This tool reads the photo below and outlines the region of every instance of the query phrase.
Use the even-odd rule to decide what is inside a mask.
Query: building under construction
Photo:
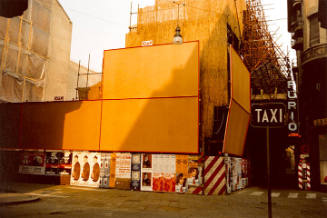
[[[69,100],[77,98],[75,89],[77,82],[78,72],[82,75],[80,79],[79,85],[85,87],[86,85],[86,76],[83,76],[88,72],[93,75],[95,72],[77,64],[71,61],[70,57],[72,30],[72,23],[65,11],[57,0],[39,1],[41,0],[29,0],[27,10],[20,16],[10,18],[0,17],[0,101],[11,102]],[[89,85],[92,85],[101,80],[101,76],[90,76]]]
[[[173,156],[173,162],[179,158],[190,158],[178,154],[196,155],[197,160],[205,159],[201,171],[207,174],[212,166],[216,167],[213,175],[203,175],[204,183],[193,191],[199,194],[200,190],[207,194],[224,193],[229,179],[224,167],[221,152],[234,158],[247,156],[261,167],[266,163],[255,158],[263,158],[264,147],[250,137],[245,148],[251,113],[251,91],[255,96],[254,100],[262,100],[272,102],[279,100],[286,100],[286,87],[287,61],[269,33],[260,0],[221,1],[207,0],[191,0],[179,1],[157,0],[154,6],[137,9],[137,13],[131,12],[131,18],[137,14],[137,24],[129,27],[130,31],[126,36],[126,48],[104,51],[102,83],[90,88],[86,79],[85,90],[77,90],[89,93],[83,97],[93,100],[60,103],[34,104],[24,104],[20,107],[13,106],[12,110],[3,109],[7,114],[18,112],[20,125],[15,140],[9,140],[12,146],[19,144],[25,149],[39,148],[57,150],[112,152],[127,152],[147,158],[151,153],[159,156],[163,153]],[[284,137],[275,137],[274,145],[280,145],[287,136],[287,132],[282,129],[275,133]],[[117,185],[129,186],[131,173],[128,178]],[[276,146],[274,156],[279,157],[282,146]],[[265,173],[255,169],[255,176],[261,177]],[[42,126],[41,131],[32,127],[37,124]],[[151,176],[148,171],[141,172],[142,176]],[[41,113],[35,108],[43,108]],[[240,177],[235,174],[235,181]]]

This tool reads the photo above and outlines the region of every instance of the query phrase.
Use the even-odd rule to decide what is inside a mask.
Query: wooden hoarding
[[[179,45],[163,45],[122,49],[105,51],[104,56],[103,99],[103,105],[100,149],[111,151],[148,152],[193,153],[198,153],[198,110],[199,100],[198,89],[199,63],[198,42],[190,42]]]

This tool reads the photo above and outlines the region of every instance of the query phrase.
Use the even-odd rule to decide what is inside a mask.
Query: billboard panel
[[[78,150],[98,150],[99,148],[100,125],[101,111],[101,101],[84,101],[80,102],[62,102],[40,103],[27,103],[23,104],[21,120],[22,118],[20,133],[21,137],[20,148],[43,148],[57,150],[55,149]]]
[[[229,114],[225,134],[224,144],[223,149],[223,153],[227,153],[242,156],[243,154],[244,147],[247,134],[248,127],[250,119],[250,114],[246,111],[237,103],[233,100],[232,99],[230,106]]]
[[[249,113],[251,112],[250,97],[250,73],[247,69],[242,60],[235,50],[230,45],[230,59],[231,75],[232,87],[231,85],[232,91],[231,89],[232,98],[236,101]]]
[[[110,50],[104,52],[103,70],[103,99],[147,98],[156,97],[189,96],[198,96],[198,71],[199,65],[198,42],[191,42],[180,45],[175,44],[122,49]]]
[[[193,98],[151,99],[135,99],[125,100],[103,101],[103,106],[100,150],[117,151],[142,152],[156,152],[179,153],[198,153],[198,97]]]

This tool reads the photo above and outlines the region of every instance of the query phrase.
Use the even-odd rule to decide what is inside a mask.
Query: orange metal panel
[[[230,62],[231,70],[232,90],[231,95],[232,93],[232,98],[240,104],[246,111],[250,113],[251,112],[250,97],[250,73],[247,69],[242,60],[235,50],[230,45],[230,58],[231,58]]]
[[[178,45],[173,44],[130,48],[125,49],[109,50],[104,52],[103,73],[103,99],[147,98],[156,97],[189,96],[198,96],[198,69],[199,65],[198,60],[199,56],[198,51],[198,42],[189,42]]]
[[[101,101],[82,101],[78,102],[62,102],[40,103],[23,103],[21,131],[21,148],[27,148],[65,149],[80,150],[98,150],[99,148],[100,127],[101,117]]]
[[[228,118],[227,125],[225,132],[224,145],[223,149],[223,153],[227,153],[236,155],[241,156],[243,155],[244,146],[247,134],[248,127],[250,119],[250,113],[249,113],[242,108],[236,101],[232,100],[230,106],[229,114]]]
[[[101,134],[101,143],[100,150],[105,151],[151,152],[184,153],[198,153],[198,97],[190,97],[188,98],[171,98],[149,99],[110,100],[103,100],[103,108]]]

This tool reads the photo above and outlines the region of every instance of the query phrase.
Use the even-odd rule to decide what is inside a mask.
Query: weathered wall
[[[72,100],[75,96],[74,87],[76,83],[76,75],[70,71],[70,51],[71,47],[72,27],[72,23],[69,18],[64,11],[57,1],[53,1],[51,9],[50,33],[49,44],[49,53],[48,72],[46,76],[45,92],[44,101],[50,101],[54,100],[54,96],[64,96],[64,100]]]
[[[227,22],[239,39],[243,29],[243,12],[246,6],[244,0],[233,1],[229,0],[216,1],[214,0],[185,0],[185,6],[180,6],[179,24],[181,28],[181,32],[184,41],[200,40],[200,77],[201,105],[202,142],[205,137],[211,137],[213,125],[214,106],[227,105],[229,101],[228,96],[227,50]],[[157,0],[155,6],[140,9],[138,15],[138,22],[137,29],[134,29],[126,35],[126,47],[136,46],[140,46],[142,41],[149,40],[153,40],[153,44],[171,43],[174,35],[178,16],[177,9],[177,5],[167,0]]]
[[[0,16],[0,100],[10,102],[33,101],[53,101],[55,96],[63,96],[65,100],[72,100],[76,94],[75,90],[77,77],[77,70],[72,69],[70,58],[70,54],[72,33],[72,23],[62,7],[57,0],[29,0],[29,8],[24,12],[23,16],[9,19]]]

